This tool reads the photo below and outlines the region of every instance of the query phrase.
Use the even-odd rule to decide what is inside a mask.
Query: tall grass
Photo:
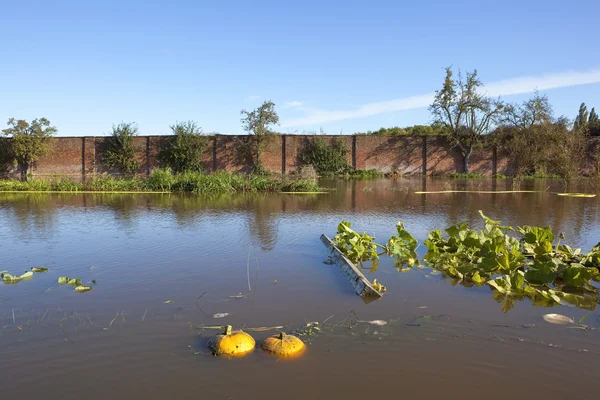
[[[190,171],[176,174],[170,168],[154,170],[146,180],[138,177],[130,178],[116,178],[109,175],[98,175],[82,183],[73,181],[65,177],[54,177],[49,180],[33,179],[27,182],[8,180],[0,180],[0,191],[50,191],[73,192],[83,191],[106,192],[142,192],[147,191],[170,192],[188,192],[202,194],[246,192],[279,192],[283,191],[298,192],[317,191],[321,190],[314,180],[302,179],[293,179],[278,175],[252,174],[248,175],[221,171],[211,174]]]

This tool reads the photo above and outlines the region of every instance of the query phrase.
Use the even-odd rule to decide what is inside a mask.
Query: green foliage
[[[583,102],[579,111],[578,116],[574,119],[573,130],[583,130],[587,132],[590,136],[600,136],[600,119],[594,107],[590,111],[588,116],[587,112],[587,108]]]
[[[483,144],[484,136],[499,119],[504,105],[498,100],[491,99],[481,93],[482,83],[478,78],[476,70],[466,74],[464,81],[459,70],[458,77],[454,80],[452,70],[449,66],[446,70],[446,76],[441,90],[437,91],[434,100],[429,109],[437,123],[445,128],[445,134],[451,145],[457,148],[463,156],[463,172],[468,173],[468,162],[473,149]]]
[[[146,190],[145,181],[140,178],[135,177],[131,178],[118,178],[105,174],[107,175],[97,175],[85,182],[85,190],[94,191],[107,191],[130,192],[141,191]]]
[[[322,190],[314,180],[306,179],[300,179],[286,184],[282,187],[282,191],[287,192],[318,192]]]
[[[445,177],[455,179],[476,179],[487,178],[485,177],[487,176],[476,173],[450,173],[446,175],[445,176]]]
[[[446,127],[439,123],[435,123],[430,125],[416,125],[405,128],[407,134],[410,135],[428,136],[433,135],[444,135],[448,133]]]
[[[111,136],[108,140],[107,146],[104,157],[104,163],[109,167],[115,168],[126,173],[135,173],[139,168],[139,163],[136,158],[134,142],[135,138],[138,134],[138,130],[134,123],[120,123],[112,128]]]
[[[351,261],[355,263],[358,263],[370,260],[372,263],[376,264],[379,258],[379,254],[377,252],[377,248],[382,246],[375,243],[374,238],[364,233],[361,234],[351,229],[351,222],[343,221],[338,225],[337,234],[334,239],[337,248]]]
[[[585,103],[581,103],[578,114],[574,121],[574,129],[581,129],[586,127],[588,123],[588,118],[589,114],[586,107]]]
[[[419,263],[416,252],[419,243],[408,232],[405,228],[403,222],[399,221],[396,226],[397,236],[390,237],[385,248],[388,255],[394,257],[394,262],[397,268],[402,268],[403,265],[408,265],[409,268]]]
[[[375,131],[357,132],[356,135],[368,135],[387,136],[406,135],[407,133],[406,129],[396,126],[394,127],[386,128],[382,127],[378,130]]]
[[[208,194],[217,193],[252,192],[318,192],[322,190],[313,180],[299,179],[292,179],[279,175],[249,174],[251,175],[223,172],[211,174],[189,171],[177,174],[167,168],[154,170],[146,181],[138,177],[128,178],[116,178],[109,175],[99,175],[86,180],[85,183],[74,182],[64,177],[59,177],[46,181],[35,179],[28,182],[23,182],[12,180],[0,180],[0,191],[60,191],[71,192],[84,191],[109,192],[139,192],[148,191],[204,193]]]
[[[266,101],[260,106],[251,112],[244,110],[240,111],[242,116],[241,120],[243,128],[250,136],[246,141],[238,142],[238,151],[244,156],[248,155],[253,166],[254,172],[262,172],[263,170],[261,155],[266,139],[275,133],[271,126],[279,124],[279,117],[275,110],[275,104],[271,101]]]
[[[0,173],[7,172],[11,163],[14,159],[14,156],[12,150],[12,145],[10,140],[6,138],[0,138]]]
[[[175,172],[192,171],[202,171],[204,167],[202,160],[206,148],[208,144],[208,138],[202,134],[201,128],[193,121],[179,122],[171,126],[173,136],[169,138],[169,143],[167,148],[161,151],[159,155],[160,162],[169,167]]]
[[[409,126],[402,128],[397,126],[388,128],[383,127],[378,130],[374,131],[358,132],[354,135],[365,135],[388,136],[392,136],[411,135],[415,136],[438,135],[445,134],[446,132],[445,127],[438,123],[436,123],[429,125],[419,125]]]
[[[176,179],[171,169],[169,168],[160,168],[152,171],[147,181],[147,185],[151,190],[155,191],[170,192],[172,188],[176,181]]]
[[[347,176],[345,177],[359,180],[363,180],[374,179],[382,177],[384,174],[374,169],[369,169],[371,170],[351,170],[344,175]]]
[[[563,118],[555,118],[551,107],[546,96],[541,96],[536,92],[535,96],[519,105],[507,105],[505,115],[505,126],[500,130],[498,135],[500,144],[509,154],[513,171],[513,188],[517,188],[522,180],[528,175],[548,175],[550,170],[561,178],[566,189],[577,179],[587,150],[587,129],[580,126],[570,132],[568,128],[568,121]],[[583,103],[581,113],[585,115],[587,125],[587,111]]]
[[[57,131],[46,118],[35,119],[30,123],[24,120],[17,120],[11,117],[7,123],[9,127],[1,131],[2,133],[12,137],[12,149],[10,155],[15,158],[21,169],[22,179],[26,179],[32,164],[48,153],[49,149],[48,144]]]
[[[321,137],[317,137],[309,140],[302,153],[300,158],[303,163],[314,167],[318,174],[323,175],[332,175],[343,174],[349,170],[350,166],[346,160],[346,156],[350,150],[346,147],[342,141],[337,138],[332,139],[331,144]]]
[[[504,313],[514,307],[516,301],[530,299],[534,305],[547,307],[562,304],[593,310],[600,301],[599,289],[592,282],[600,282],[600,243],[587,254],[559,242],[565,237],[561,234],[557,242],[550,227],[521,226],[516,229],[486,217],[480,210],[484,223],[484,229],[473,229],[465,222],[447,228],[444,235],[440,230],[431,231],[425,243],[428,250],[423,259],[428,266],[440,272],[443,276],[451,279],[453,284],[460,283],[467,286],[487,284],[494,292],[492,298],[501,303]],[[359,262],[369,260],[378,261],[377,247],[382,247],[388,255],[395,257],[395,263],[399,271],[405,271],[419,264],[416,253],[417,242],[405,229],[401,221],[397,225],[398,235],[390,238],[386,246],[379,245],[366,233],[359,234],[351,229],[349,222],[342,221],[338,227],[338,234],[335,239],[337,247],[352,261]]]

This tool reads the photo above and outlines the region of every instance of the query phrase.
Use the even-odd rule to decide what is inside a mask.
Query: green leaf
[[[532,284],[541,285],[548,284],[554,281],[557,275],[555,271],[555,265],[550,262],[541,262],[536,260],[530,269],[525,272],[525,278],[528,283]]]
[[[4,283],[11,284],[17,283],[21,281],[23,278],[20,276],[15,276],[7,273],[3,273],[1,276]]]
[[[75,287],[75,291],[82,293],[82,292],[86,292],[92,290],[92,287],[90,286],[85,286],[82,285]]]
[[[44,272],[48,271],[48,268],[38,267],[33,267],[31,268],[32,272],[41,273],[39,272]]]
[[[58,283],[59,285],[66,284],[71,280],[67,277],[59,277],[58,279]]]
[[[33,272],[29,271],[26,272],[19,277],[22,279],[28,279],[32,277],[33,276]]]
[[[486,279],[480,276],[480,275],[479,271],[477,271],[472,275],[471,280],[476,283],[481,283],[481,284],[486,282]]]
[[[75,286],[82,286],[82,282],[81,279],[75,278],[73,278],[68,281],[69,286],[70,285]]]

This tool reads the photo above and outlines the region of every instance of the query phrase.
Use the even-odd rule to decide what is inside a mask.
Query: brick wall
[[[401,136],[341,136],[318,136],[329,142],[335,139],[341,140],[348,149],[347,159],[348,163],[358,169],[375,169],[381,172],[396,172],[406,175],[422,174],[433,175],[463,171],[462,156],[441,137]],[[57,137],[51,143],[51,151],[36,163],[32,171],[36,176],[63,175],[79,178],[97,173],[120,173],[106,167],[102,161],[108,137]],[[262,155],[264,166],[268,171],[290,173],[300,168],[302,151],[313,136],[301,135],[283,135],[271,137],[266,141]],[[247,136],[218,135],[210,138],[203,159],[205,165],[208,171],[220,170],[245,172],[251,168],[248,160],[240,160],[235,144]],[[475,151],[470,158],[470,172],[486,175],[491,175],[495,173],[510,174],[510,163],[505,153],[490,148]],[[138,173],[146,174],[160,165],[158,158],[160,151],[168,145],[168,136],[140,136],[135,139],[136,154],[140,165]],[[3,176],[17,176],[18,172],[12,165],[5,165],[0,171]],[[591,138],[590,143],[590,152],[597,152],[600,147],[600,138]]]

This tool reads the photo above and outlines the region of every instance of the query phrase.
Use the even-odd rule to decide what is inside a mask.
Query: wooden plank
[[[374,289],[371,283],[353,263],[343,255],[330,238],[323,234],[320,238],[322,242],[327,248],[332,259],[336,265],[340,267],[341,272],[347,277],[354,288],[356,293],[367,303],[382,297],[378,291]]]

